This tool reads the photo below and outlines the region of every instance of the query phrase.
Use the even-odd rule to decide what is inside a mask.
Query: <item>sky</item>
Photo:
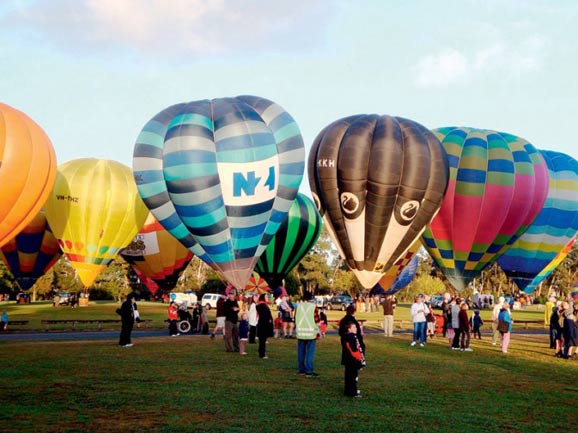
[[[456,1],[328,0],[3,0],[0,4],[0,101],[23,111],[42,126],[52,140],[59,163],[82,157],[114,159],[131,167],[135,139],[146,122],[165,107],[181,102],[249,94],[269,98],[284,107],[299,123],[307,151],[317,134],[329,123],[352,114],[373,113],[403,116],[429,127],[462,126],[493,129],[519,135],[541,149],[564,152],[578,159],[576,128],[578,117],[578,2],[558,0],[460,0]]]

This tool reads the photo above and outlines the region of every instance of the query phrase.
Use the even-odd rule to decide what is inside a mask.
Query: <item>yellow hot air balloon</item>
[[[119,250],[129,245],[147,218],[148,210],[138,195],[132,172],[129,167],[114,161],[87,158],[69,161],[59,165],[55,185],[45,205],[45,210],[48,221],[66,257],[74,268],[85,287],[89,287],[98,275],[117,255]]]
[[[51,142],[43,130],[31,119],[25,114],[5,104],[0,103],[0,247],[16,236],[23,228],[27,226],[38,213],[49,195],[53,185],[56,173],[56,158]]]

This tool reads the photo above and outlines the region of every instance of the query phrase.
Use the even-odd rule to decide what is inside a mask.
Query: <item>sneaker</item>
[[[247,352],[241,352],[240,355],[247,355]]]
[[[268,357],[267,356],[263,356],[263,357],[260,358],[262,359],[268,359]]]
[[[307,373],[299,371],[297,374],[303,376],[307,375],[305,374]]]
[[[352,398],[361,399],[362,399],[362,395],[359,393]]]
[[[461,350],[457,347],[453,347],[452,345],[451,350]]]
[[[130,343],[125,345],[121,346],[123,347],[127,347],[125,348],[132,347],[133,347],[133,344]]]
[[[412,341],[410,345],[411,347],[412,345],[412,347],[416,345],[416,341]]]
[[[179,334],[172,334],[171,337],[175,337]]]
[[[308,377],[316,378],[320,376],[316,373],[312,372],[313,373],[307,373],[305,374],[307,378]]]
[[[212,333],[210,337],[212,341],[213,340],[215,339],[215,335],[213,334]]]
[[[473,349],[469,348],[465,348],[464,351],[469,352],[473,352]]]
[[[420,347],[424,347],[426,345],[424,343],[420,343]]]
[[[491,344],[494,346],[496,346],[496,343],[494,342]]]

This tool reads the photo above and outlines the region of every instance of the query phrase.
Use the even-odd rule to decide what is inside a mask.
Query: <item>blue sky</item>
[[[578,117],[578,1],[504,1],[486,0],[434,1],[214,0],[5,0],[0,3],[0,100],[27,113],[44,128],[53,142],[59,162],[82,157],[110,158],[131,166],[133,146],[141,127],[155,114],[170,105],[185,101],[248,94],[263,96],[282,105],[299,123],[307,149],[322,127],[343,116],[360,113],[378,113],[408,117],[430,128],[453,125],[495,129],[522,136],[539,148],[561,151],[578,159],[576,128]]]

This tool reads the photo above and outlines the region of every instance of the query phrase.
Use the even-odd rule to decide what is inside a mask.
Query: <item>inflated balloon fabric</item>
[[[553,261],[556,256],[560,253],[578,231],[578,161],[571,157],[562,153],[542,150],[540,152],[548,166],[549,176],[549,183],[548,194],[543,208],[525,233],[498,259],[498,263],[507,275],[515,281],[519,289],[531,293],[541,281],[536,280],[537,275]]]
[[[251,274],[256,262],[285,218],[297,193],[304,171],[304,146],[297,124],[289,114],[278,105],[268,100],[252,96],[198,101],[174,105],[162,111],[147,123],[137,139],[133,159],[134,176],[141,196],[152,213],[163,226],[192,252],[212,267],[238,289],[242,290]]]
[[[138,194],[131,169],[115,161],[86,158],[69,161],[59,165],[57,178],[53,190],[46,203],[45,210],[48,221],[66,257],[74,268],[85,287],[89,287],[98,275],[117,255],[119,251],[130,243],[145,221],[148,212]]]
[[[547,167],[537,149],[523,139],[510,134],[482,129],[449,127],[434,130],[446,150],[450,167],[450,178],[447,192],[440,210],[422,237],[423,244],[454,287],[459,291],[464,288],[490,264],[494,262],[529,226],[543,207],[548,188]]]
[[[393,294],[400,290],[412,280],[415,275],[417,269],[418,259],[416,254],[421,245],[421,243],[418,239],[410,248],[405,255],[401,258],[391,267],[384,274],[375,287],[375,288],[378,293],[389,294]],[[411,269],[407,272],[404,273],[404,269],[411,264]],[[401,281],[399,280],[403,272],[404,275]]]
[[[193,254],[161,226],[150,212],[144,225],[128,247],[119,252],[124,260],[139,271],[139,277],[147,277],[154,281],[159,288],[165,291],[173,290],[181,274],[193,258]]]
[[[255,267],[260,276],[266,280],[270,287],[282,286],[283,280],[311,249],[315,245],[321,231],[322,224],[320,215],[311,199],[300,193],[296,198],[289,211],[288,217],[284,221]]]
[[[5,104],[0,103],[0,247],[13,238],[36,216],[43,206],[52,189],[56,174],[56,158],[51,142],[43,130],[25,114]]]
[[[56,262],[60,258],[61,254],[60,248],[56,239],[48,226],[44,212],[40,211],[28,225],[14,238],[9,241],[1,248],[0,257],[4,262],[16,280],[19,286],[24,290],[28,290],[33,286],[37,279],[46,273]]]
[[[309,178],[311,189],[325,224],[343,258],[365,288],[372,288],[386,271],[402,256],[417,239],[438,210],[447,185],[448,175],[448,161],[444,150],[432,132],[414,121],[397,117],[373,115],[357,115],[338,120],[326,127],[317,137],[313,144],[309,158]]]

